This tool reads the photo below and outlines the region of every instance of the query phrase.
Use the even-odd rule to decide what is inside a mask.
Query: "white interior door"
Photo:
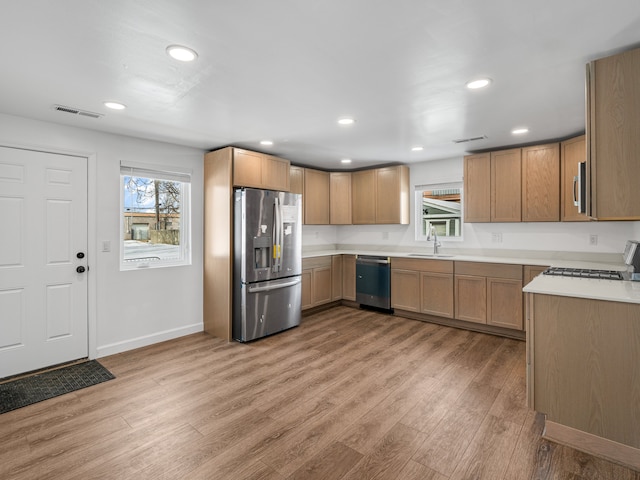
[[[88,356],[87,269],[87,158],[4,147],[0,147],[0,378],[86,357]]]

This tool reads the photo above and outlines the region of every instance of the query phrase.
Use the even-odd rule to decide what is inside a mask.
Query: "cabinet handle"
[[[577,187],[579,179],[579,177],[578,176],[574,176],[573,179],[573,202],[574,206],[579,206],[579,204],[577,196]]]

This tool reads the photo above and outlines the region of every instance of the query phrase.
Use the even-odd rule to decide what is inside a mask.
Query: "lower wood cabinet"
[[[435,315],[449,318],[453,318],[454,304],[453,262],[444,260],[392,258],[391,263],[391,298],[392,308],[413,312]]]
[[[342,299],[356,302],[356,255],[346,255],[342,255]]]
[[[304,259],[302,263],[302,310],[331,302],[333,297],[332,284],[332,256],[323,256]]]
[[[523,308],[522,281],[523,269],[521,265],[517,265],[471,262],[455,262],[455,318],[461,320],[468,321],[517,330],[523,330]]]
[[[342,255],[333,255],[331,258],[331,293],[332,291],[331,300],[334,301],[341,300],[343,297],[342,274],[342,270],[343,260]]]

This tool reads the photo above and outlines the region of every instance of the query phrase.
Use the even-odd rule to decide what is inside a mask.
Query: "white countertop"
[[[539,275],[522,290],[525,292],[631,303],[640,303],[640,282],[579,278]],[[303,258],[310,258],[322,256],[343,254],[352,255],[370,255],[422,259],[435,258],[443,260],[545,266],[626,271],[625,266],[620,258],[620,263],[588,261],[576,259],[546,258],[528,256],[526,252],[522,252],[522,256],[464,255],[442,253],[440,257],[413,256],[410,252],[358,249],[327,249],[325,250],[316,250],[303,253]]]
[[[584,268],[608,270],[619,270],[624,271],[626,266],[622,264],[622,255],[620,263],[586,261],[571,259],[545,258],[539,258],[527,256],[525,251],[522,256],[507,256],[452,254],[444,252],[439,256],[434,257],[422,252],[418,255],[411,252],[403,252],[378,250],[329,249],[325,250],[316,250],[302,253],[302,258],[309,258],[342,254],[351,255],[370,255],[401,258],[426,259],[434,259],[454,261],[459,261],[512,264],[542,266],[550,266],[576,268]]]
[[[523,291],[532,293],[573,297],[609,301],[632,303],[640,303],[640,282],[636,281],[627,281],[564,277],[556,276],[540,275],[524,287]]]

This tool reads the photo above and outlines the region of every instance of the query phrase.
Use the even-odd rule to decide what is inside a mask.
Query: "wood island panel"
[[[533,407],[538,411],[546,414],[549,421],[637,449],[640,448],[640,353],[640,305],[627,303],[534,294],[530,322],[533,351],[529,352],[533,366]]]

